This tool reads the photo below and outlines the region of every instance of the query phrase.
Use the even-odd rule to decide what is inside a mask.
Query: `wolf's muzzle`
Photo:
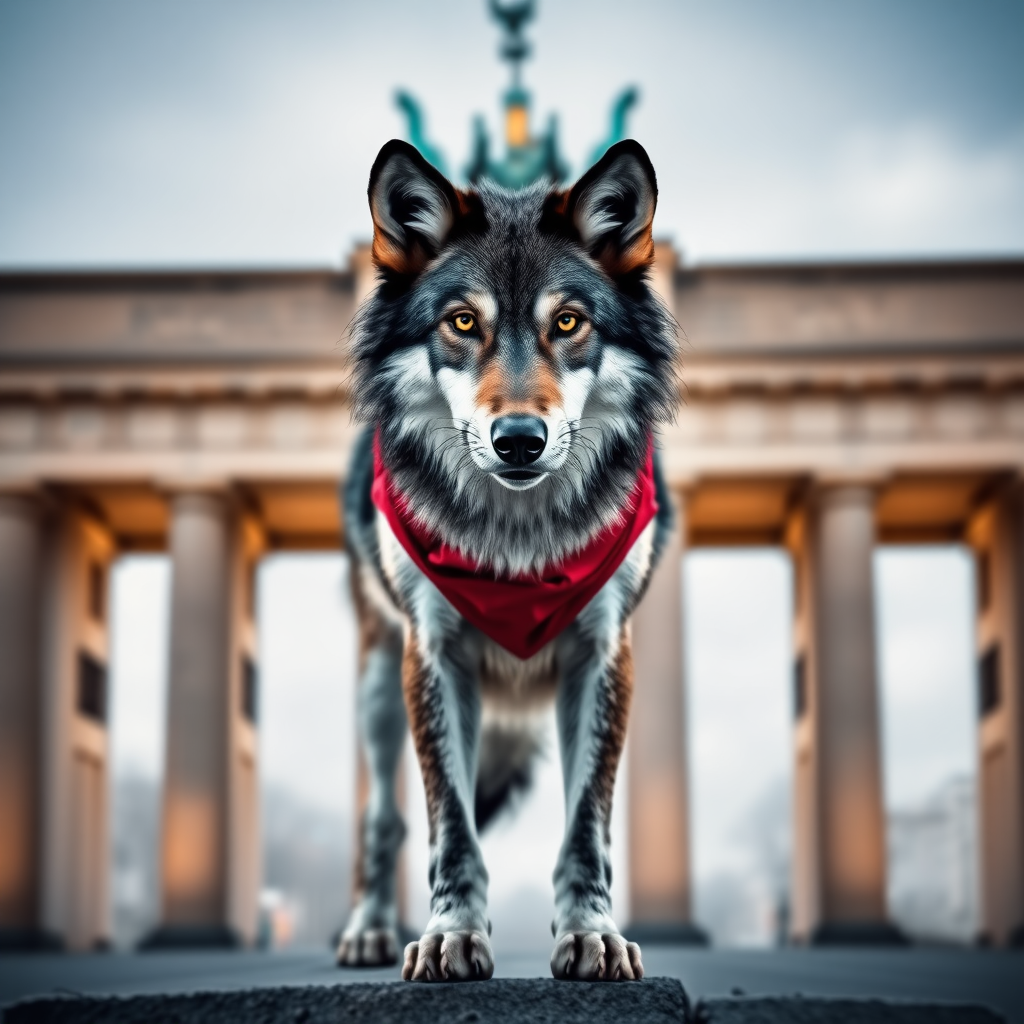
[[[536,461],[543,453],[547,438],[547,430],[543,420],[535,416],[517,415],[511,415],[497,418],[492,425],[491,434],[492,447],[502,461],[514,467],[526,466]]]

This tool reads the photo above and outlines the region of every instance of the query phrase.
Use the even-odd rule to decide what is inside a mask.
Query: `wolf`
[[[564,787],[566,829],[554,872],[555,910],[551,970],[556,979],[627,980],[644,976],[640,948],[623,937],[611,915],[609,828],[614,781],[624,741],[633,683],[630,621],[671,528],[672,510],[655,451],[654,429],[673,416],[679,397],[676,324],[648,283],[658,183],[645,149],[632,139],[616,144],[571,188],[559,191],[546,181],[514,192],[485,182],[472,191],[457,189],[409,145],[396,139],[384,145],[372,167],[368,191],[378,283],[351,326],[354,408],[366,426],[354,453],[343,496],[346,541],[360,632],[359,729],[369,780],[358,867],[357,900],[336,950],[339,965],[377,965],[398,961],[395,866],[405,829],[395,798],[396,768],[410,727],[423,779],[429,819],[431,916],[421,937],[405,947],[402,977],[419,981],[489,979],[494,968],[480,832],[531,783],[531,763],[539,751],[538,716],[554,702]]]

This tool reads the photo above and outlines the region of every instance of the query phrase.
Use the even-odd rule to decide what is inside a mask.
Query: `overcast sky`
[[[396,87],[410,88],[425,104],[428,135],[457,177],[468,156],[471,117],[482,112],[495,130],[507,72],[496,60],[497,35],[482,0],[270,3],[185,0],[10,0],[0,4],[0,266],[339,265],[370,232],[364,183],[379,145],[404,131],[392,99]],[[862,0],[847,4],[758,0],[708,3],[541,0],[525,80],[534,93],[535,126],[557,112],[565,155],[577,175],[606,131],[608,105],[623,85],[637,85],[642,95],[630,132],[649,148],[662,191],[655,229],[694,261],[1023,253],[1024,249],[1024,3],[949,3],[942,0]],[[721,879],[734,889],[751,871],[742,825],[759,806],[786,807],[789,779],[789,566],[778,552],[698,553],[687,563],[687,653],[698,914]],[[892,805],[917,802],[953,773],[973,771],[970,566],[962,550],[886,551],[877,562],[887,799]],[[261,574],[262,772],[329,811],[349,807],[352,777],[351,674],[354,657],[342,559],[336,557],[273,559]],[[160,771],[169,571],[165,559],[145,558],[122,564],[114,587],[114,767]],[[504,824],[487,843],[498,931],[504,907],[544,904],[561,817],[554,752],[518,824]],[[410,867],[416,908],[425,901],[422,806],[413,801]],[[626,861],[616,845],[620,901]]]
[[[495,128],[507,72],[496,59],[497,34],[481,0],[275,3],[229,0],[38,0],[0,3],[0,264],[337,264],[370,229],[364,196],[368,169],[381,142],[404,131],[392,98],[397,85],[411,89],[425,105],[429,135],[457,172],[468,157],[471,116],[481,112]],[[577,174],[606,130],[608,104],[622,86],[635,83],[643,96],[630,130],[651,153],[662,187],[656,229],[695,260],[1024,252],[1024,5],[1018,0],[972,4],[939,0],[863,0],[845,4],[787,0],[706,3],[648,0],[541,0],[531,36],[536,57],[525,71],[539,125],[557,111],[567,157]]]

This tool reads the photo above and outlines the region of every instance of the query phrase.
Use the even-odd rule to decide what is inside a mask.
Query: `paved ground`
[[[681,980],[693,1001],[722,996],[804,995],[866,999],[871,997],[928,1002],[949,1001],[985,1004],[1001,1012],[1011,1024],[1024,1024],[1024,952],[901,949],[889,950],[834,950],[727,951],[648,946],[643,953],[648,977],[664,976]],[[67,955],[37,954],[0,956],[0,1005],[32,994],[142,994],[234,991],[282,986],[323,986],[346,982],[381,982],[398,978],[397,969],[338,971],[327,953],[315,951],[268,954],[231,952]],[[498,951],[496,977],[549,979],[546,954],[503,955]],[[727,1020],[721,1011],[712,1020]],[[578,987],[558,984],[558,990]]]

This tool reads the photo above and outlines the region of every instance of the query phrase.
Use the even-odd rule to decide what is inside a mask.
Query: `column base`
[[[27,928],[14,928],[0,927],[0,952],[4,953],[27,952],[59,952],[65,949],[64,942],[60,936],[44,929],[31,927]]]
[[[910,944],[908,938],[896,925],[886,921],[872,922],[827,922],[817,925],[812,931],[808,940],[808,946],[906,946]]]
[[[671,945],[704,946],[710,945],[707,933],[696,924],[689,922],[650,922],[638,921],[630,924],[624,930],[624,935],[628,940],[649,945]]]
[[[243,945],[241,938],[235,930],[225,925],[161,925],[147,935],[138,945],[138,949],[145,952],[171,950],[196,949],[240,949]]]

